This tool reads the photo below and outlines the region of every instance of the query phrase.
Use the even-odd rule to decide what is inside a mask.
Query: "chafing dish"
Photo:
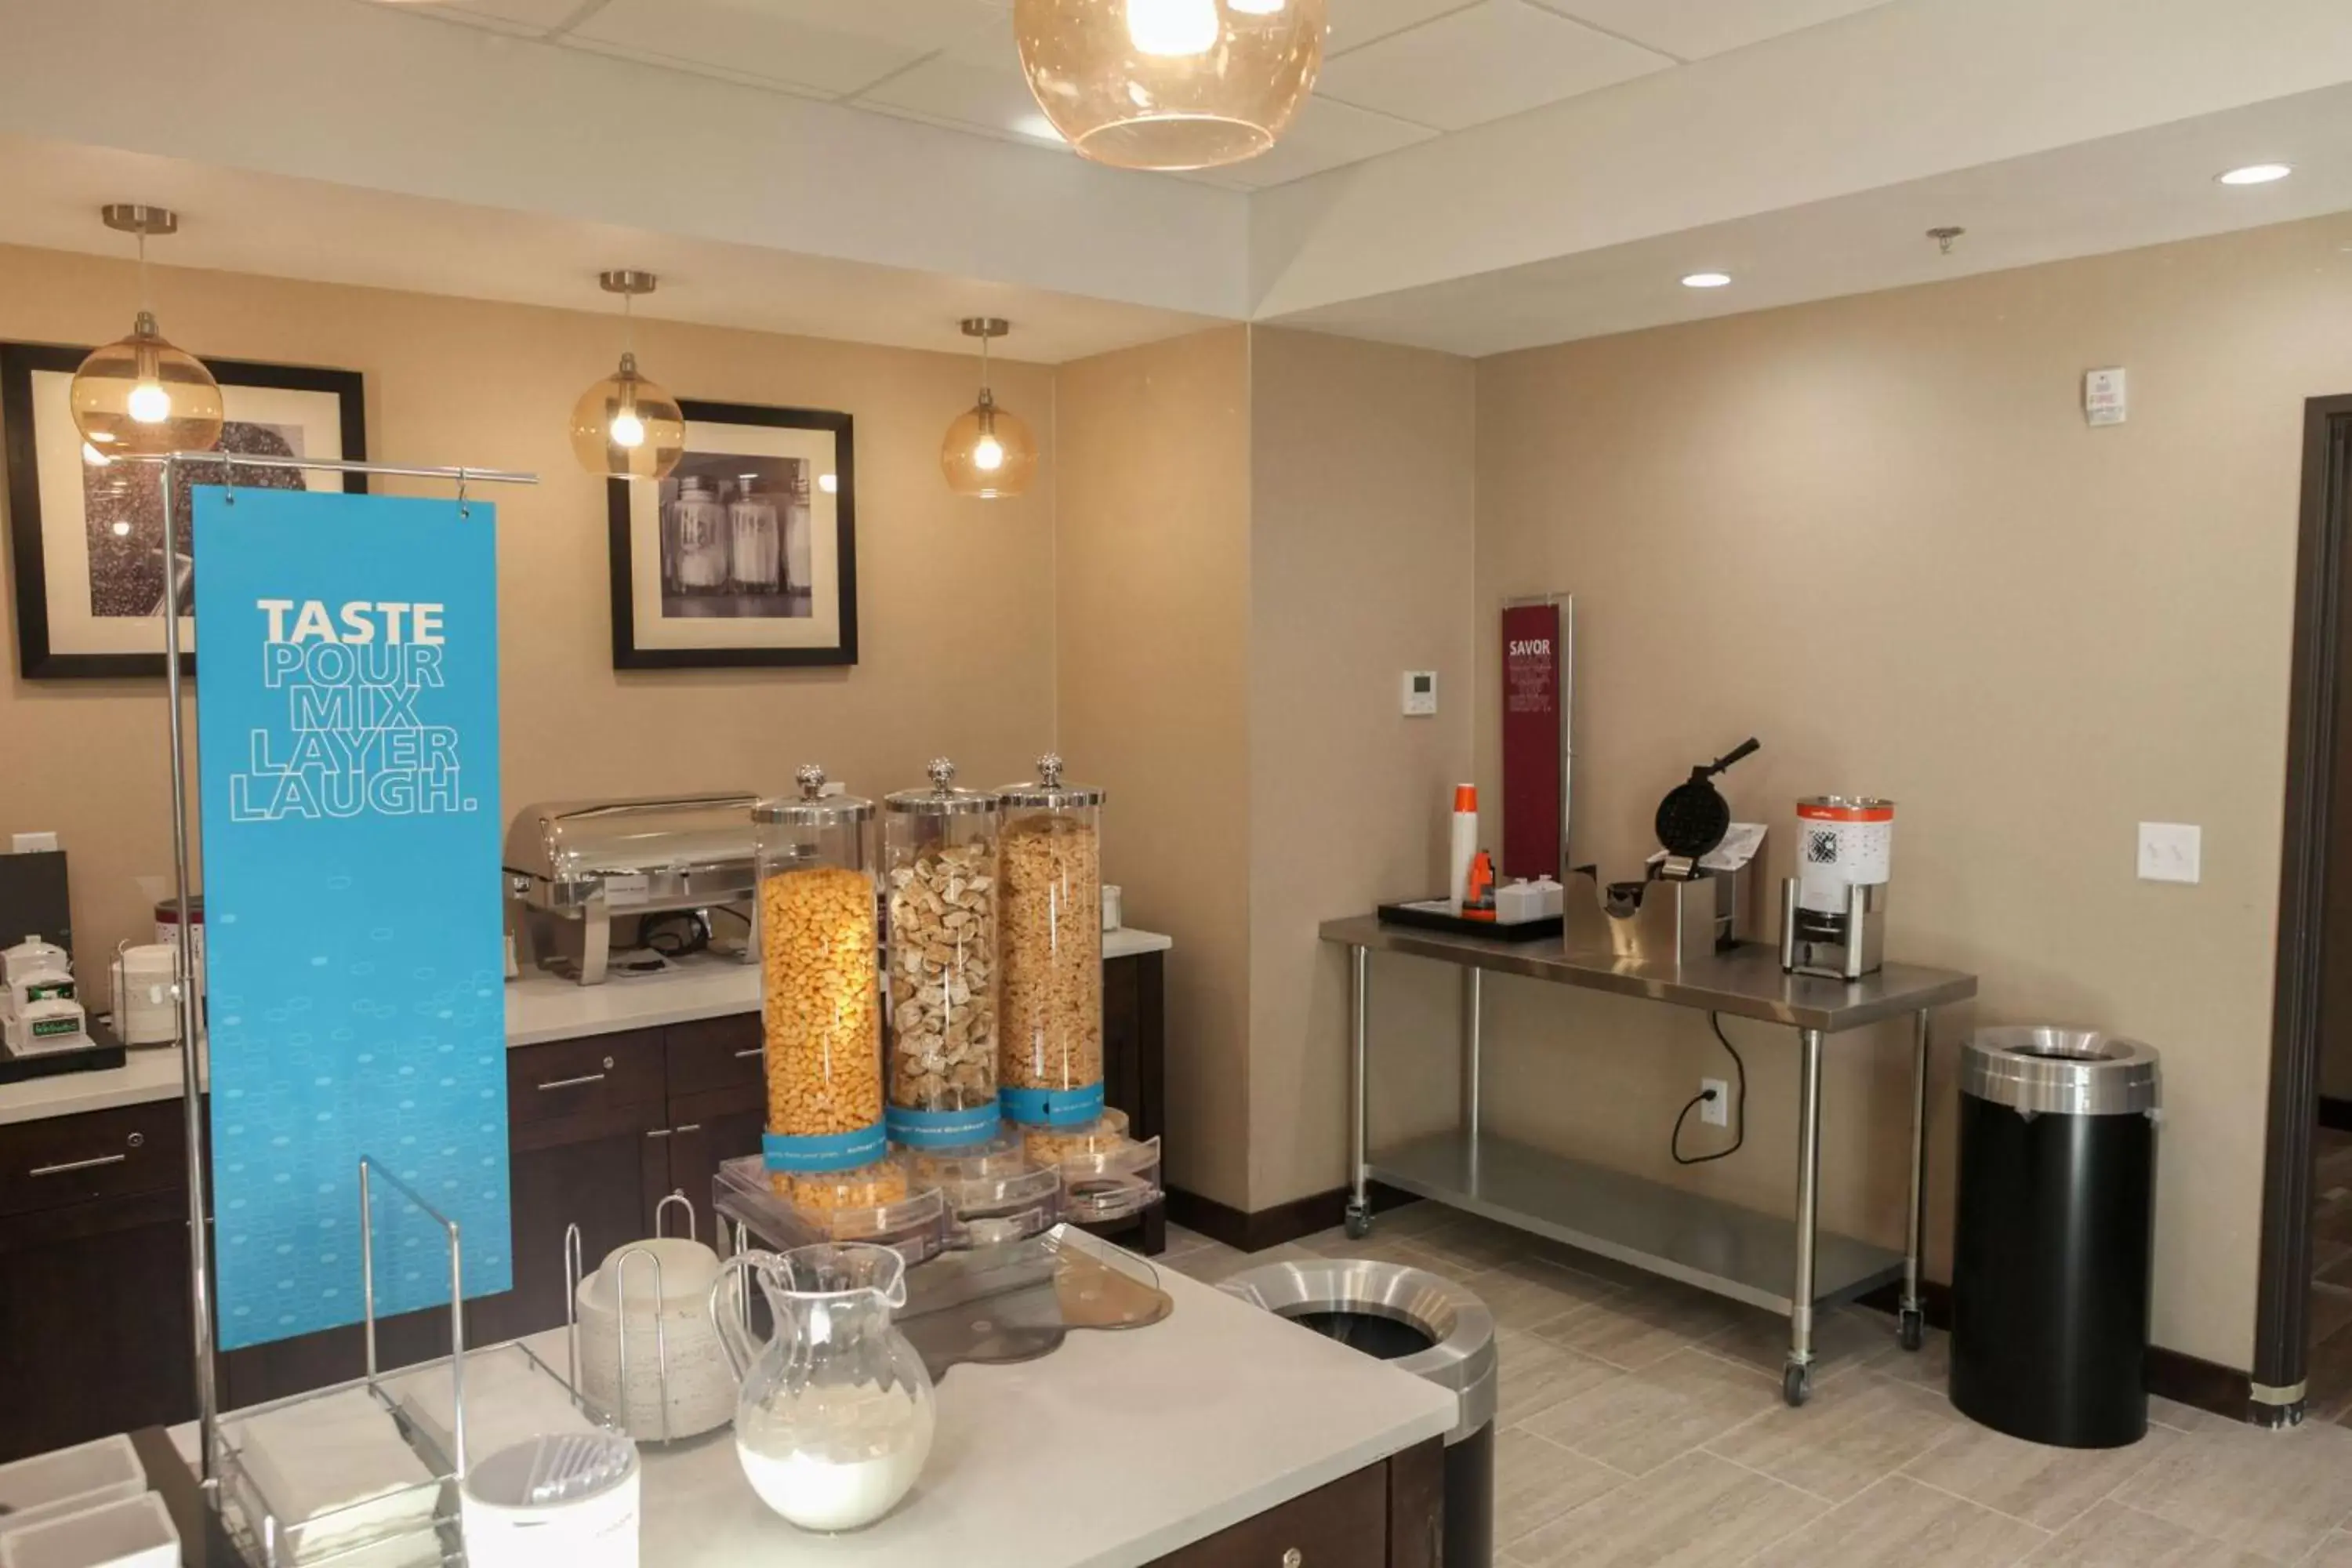
[[[505,847],[508,921],[521,968],[547,968],[593,985],[605,981],[612,945],[611,920],[674,911],[695,911],[712,928],[712,948],[754,963],[757,948],[747,940],[755,910],[756,878],[751,809],[759,798],[747,791],[707,795],[541,803],[524,807],[511,822]],[[715,923],[721,913],[732,916],[731,927]]]

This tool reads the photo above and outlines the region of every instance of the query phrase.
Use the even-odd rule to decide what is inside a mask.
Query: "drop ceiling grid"
[[[1329,52],[1314,97],[1286,138],[1265,157],[1205,176],[1216,184],[1261,189],[1353,163],[1876,5],[1886,0],[1332,0]],[[448,0],[403,8],[531,36],[556,44],[1034,146],[1052,145],[1018,69],[1011,31],[1012,0]]]

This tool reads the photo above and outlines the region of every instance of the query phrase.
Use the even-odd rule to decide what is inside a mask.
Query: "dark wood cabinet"
[[[1153,1568],[1236,1568],[1244,1564],[1274,1568],[1441,1568],[1438,1550],[1443,1532],[1442,1442],[1435,1438],[1248,1519],[1154,1561]]]
[[[0,1462],[117,1430],[194,1415],[194,1357],[187,1279],[184,1121],[175,1100],[0,1126]],[[758,1016],[751,1013],[514,1047],[508,1054],[513,1288],[466,1304],[467,1343],[493,1343],[562,1324],[565,1226],[581,1226],[583,1264],[592,1270],[612,1247],[653,1234],[659,1200],[677,1192],[693,1202],[698,1236],[715,1241],[711,1185],[723,1161],[759,1152],[766,1116]],[[1141,1139],[1162,1134],[1161,955],[1151,952],[1106,963],[1105,1094]],[[221,1408],[233,1410],[362,1375],[362,1331],[353,1326],[226,1353],[217,1360]],[[447,1354],[450,1318],[446,1307],[384,1319],[378,1325],[379,1363],[387,1369]],[[1163,1209],[1090,1229],[1147,1253],[1163,1247]]]
[[[582,1267],[592,1271],[612,1249],[651,1235],[656,1203],[669,1190],[669,1138],[663,1101],[656,1100],[640,1105],[601,1108],[590,1115],[515,1127],[510,1169],[515,1288],[504,1296],[485,1300],[483,1339],[513,1339],[564,1321],[564,1239],[569,1226],[580,1226]]]
[[[0,1463],[144,1426],[185,1420],[195,1414],[192,1313],[188,1284],[187,1217],[184,1180],[181,1186],[13,1214],[0,1220]],[[8,1138],[6,1157],[15,1163],[16,1139]]]

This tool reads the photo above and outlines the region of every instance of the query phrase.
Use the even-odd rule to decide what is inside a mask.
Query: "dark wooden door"
[[[560,1325],[564,1321],[564,1241],[568,1226],[580,1226],[582,1268],[592,1272],[612,1249],[651,1235],[656,1204],[669,1188],[669,1137],[660,1103],[602,1110],[592,1118],[517,1126],[511,1157],[514,1289],[483,1303],[481,1337],[486,1342],[514,1338]]]
[[[189,1419],[195,1414],[186,1209],[183,1192],[163,1191],[49,1209],[0,1220],[0,1463],[137,1427]]]
[[[679,1119],[669,1138],[668,1191],[683,1194],[693,1204],[698,1237],[716,1246],[712,1196],[714,1184],[723,1161],[760,1153],[766,1116],[759,1107],[745,1108],[739,1096],[714,1108],[690,1100],[671,1105],[672,1115]],[[667,1228],[676,1235],[681,1227],[673,1215]]]

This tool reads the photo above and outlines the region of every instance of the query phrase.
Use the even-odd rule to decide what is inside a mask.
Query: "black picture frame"
[[[656,669],[855,666],[859,656],[856,602],[854,419],[845,412],[680,399],[680,409],[688,424],[817,430],[829,433],[835,441],[835,553],[839,606],[837,640],[826,647],[640,647],[635,613],[635,591],[633,542],[634,485],[646,482],[614,479],[608,482],[608,534],[614,667],[617,669]]]
[[[166,674],[164,652],[76,653],[52,647],[47,563],[43,530],[32,380],[37,372],[73,373],[93,351],[87,346],[0,342],[0,463],[5,463],[20,674],[30,679],[159,678]],[[363,376],[356,371],[205,357],[202,362],[225,389],[240,387],[321,394],[336,398],[341,461],[367,460]],[[367,476],[348,473],[341,487],[348,493],[366,493]],[[181,654],[183,674],[194,675],[196,657],[193,650]]]

